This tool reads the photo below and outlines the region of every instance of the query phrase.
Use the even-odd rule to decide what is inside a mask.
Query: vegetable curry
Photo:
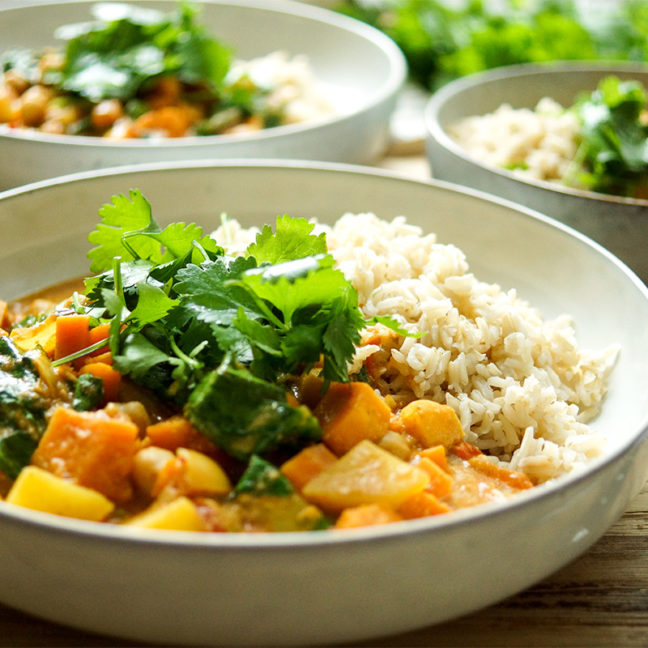
[[[254,74],[254,61],[244,65],[232,60],[232,48],[212,37],[198,19],[198,8],[182,1],[175,11],[165,14],[150,8],[119,3],[98,3],[92,7],[95,21],[61,26],[54,35],[65,44],[40,51],[13,49],[0,53],[0,123],[14,129],[31,129],[52,135],[83,135],[119,140],[248,133],[275,126],[302,120],[302,115],[290,109],[292,100],[304,101],[300,94],[306,82],[287,70],[295,63],[278,51],[256,61],[270,67],[275,64],[281,74]],[[328,106],[311,107],[311,116],[331,112]]]
[[[365,319],[358,307],[357,293],[334,264],[322,235],[306,220],[281,216],[273,229],[266,225],[242,255],[233,257],[195,224],[174,223],[162,229],[153,218],[148,201],[136,190],[126,196],[116,196],[100,209],[101,223],[89,236],[91,277],[82,282],[64,284],[25,299],[0,305],[0,494],[7,503],[69,517],[127,526],[206,532],[257,532],[344,529],[447,514],[457,509],[506,499],[534,485],[523,473],[512,471],[463,440],[464,432],[453,408],[431,400],[415,400],[403,405],[380,393],[371,365],[350,377],[347,369],[357,347],[397,335],[413,335],[388,318]]]

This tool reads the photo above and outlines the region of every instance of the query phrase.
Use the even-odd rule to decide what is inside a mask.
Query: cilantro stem
[[[52,361],[51,366],[54,368],[73,361],[104,347],[107,345],[107,340],[103,339],[83,349],[56,360]]]

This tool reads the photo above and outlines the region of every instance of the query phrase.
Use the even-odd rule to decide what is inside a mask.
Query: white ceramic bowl
[[[149,200],[160,223],[181,219],[215,227],[223,210],[247,225],[265,223],[284,213],[331,222],[346,211],[371,211],[388,220],[399,214],[464,250],[476,276],[517,290],[550,317],[566,311],[573,314],[580,343],[595,350],[617,341],[622,348],[603,410],[595,425],[610,440],[606,454],[582,473],[538,487],[508,505],[494,504],[439,517],[344,532],[331,531],[296,534],[190,534],[175,532],[134,532],[123,528],[57,518],[0,503],[1,546],[0,603],[81,629],[153,643],[282,645],[355,641],[410,630],[476,610],[532,585],[584,552],[618,517],[643,484],[648,463],[648,290],[622,263],[585,237],[551,220],[508,203],[439,183],[427,183],[351,166],[308,163],[239,161],[215,164],[196,162],[85,173],[0,194],[0,296],[10,299],[61,279],[86,273],[87,234],[97,225],[97,208],[114,194],[138,187]]]
[[[374,160],[389,142],[389,119],[406,75],[406,64],[402,53],[388,37],[367,25],[325,9],[287,0],[209,0],[200,4],[203,9],[201,20],[213,35],[232,47],[237,57],[248,60],[280,49],[291,55],[305,54],[336,108],[336,114],[322,121],[276,127],[250,135],[223,135],[169,139],[161,141],[110,141],[95,137],[57,136],[24,130],[0,131],[0,190],[67,173],[125,164],[176,160],[239,157],[289,158],[364,163]],[[92,1],[53,3],[48,2],[0,10],[0,50],[22,47],[38,49],[57,44],[52,34],[57,26],[89,19]],[[133,0],[134,3],[169,11],[178,4],[174,0]]]
[[[525,65],[506,67],[473,75],[451,82],[433,95],[425,110],[426,150],[434,177],[485,191],[540,211],[584,233],[606,247],[630,266],[644,281],[648,281],[648,256],[643,243],[648,236],[648,200],[632,199],[573,189],[552,183],[521,178],[508,171],[483,164],[464,152],[447,132],[449,125],[471,115],[482,115],[493,111],[505,102],[516,108],[534,108],[541,98],[550,97],[568,107],[580,93],[594,90],[601,79],[612,74],[624,79],[638,79],[648,88],[648,65],[628,63],[561,63],[549,65]]]

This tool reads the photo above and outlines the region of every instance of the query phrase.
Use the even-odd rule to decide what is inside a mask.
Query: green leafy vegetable
[[[117,196],[100,210],[102,221],[88,239],[96,246],[89,252],[93,271],[101,273],[86,282],[87,311],[112,325],[109,343],[117,370],[181,406],[196,428],[232,455],[241,459],[282,447],[318,439],[322,433],[317,422],[307,409],[287,404],[285,388],[280,385],[287,375],[303,373],[321,361],[321,376],[327,381],[349,381],[346,367],[365,323],[358,307],[357,294],[341,272],[333,267],[324,236],[313,233],[313,225],[305,220],[279,216],[275,231],[266,226],[243,256],[229,257],[199,226],[177,223],[161,228],[152,217],[150,205],[137,190],[127,196]]]
[[[0,340],[0,471],[12,478],[16,478],[21,468],[27,465],[46,426],[46,410],[49,405],[48,401],[41,395],[39,390],[40,376],[30,355],[22,354],[8,336],[2,336]]]
[[[67,41],[64,67],[61,74],[60,84],[63,89],[76,93],[94,102],[107,98],[130,99],[143,87],[153,79],[173,74],[186,83],[206,83],[214,91],[221,87],[230,64],[230,50],[208,36],[204,28],[196,22],[196,10],[187,3],[181,3],[178,10],[167,15],[151,9],[117,3],[99,3],[92,8],[97,20],[93,22],[66,26],[58,30],[57,36]]]
[[[290,481],[280,473],[278,469],[270,463],[257,455],[252,455],[247,468],[239,480],[235,487],[234,492],[238,494],[243,493],[251,493],[257,495],[289,496],[295,493],[294,489]]]
[[[648,8],[643,0],[623,0],[618,3],[597,3],[596,7],[581,9],[571,0],[535,0],[524,2],[505,0],[498,2],[467,0],[456,2],[449,0],[344,0],[337,8],[342,12],[373,25],[391,36],[402,49],[408,61],[412,79],[431,90],[454,78],[490,68],[519,63],[565,60],[609,59],[616,60],[646,60],[648,53]]]
[[[72,407],[79,411],[87,411],[95,409],[100,405],[104,397],[104,391],[103,380],[88,373],[79,376],[76,382],[74,395],[72,403]]]
[[[648,107],[648,94],[641,84],[635,81],[622,81],[615,77],[607,77],[601,81],[594,92],[581,98],[574,108],[582,123],[582,141],[576,157],[581,166],[575,166],[574,176],[580,186],[584,186],[595,191],[631,196],[648,187],[648,125],[646,118]],[[573,179],[568,177],[565,181],[569,184]]]

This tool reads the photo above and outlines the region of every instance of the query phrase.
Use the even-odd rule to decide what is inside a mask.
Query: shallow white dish
[[[0,190],[67,173],[125,164],[192,159],[263,157],[323,160],[339,162],[364,163],[375,159],[389,142],[389,120],[406,75],[405,59],[396,45],[385,35],[367,25],[325,9],[287,0],[209,0],[200,4],[203,8],[201,20],[213,35],[231,47],[238,58],[249,59],[282,50],[292,56],[302,54],[307,56],[315,75],[330,94],[337,113],[322,121],[277,127],[249,135],[224,135],[170,139],[159,141],[110,141],[95,137],[57,136],[26,130],[0,128],[0,150],[3,162],[0,166]],[[92,0],[56,3],[48,2],[0,10],[0,47],[3,51],[17,47],[38,49],[56,44],[53,34],[57,26],[89,19]],[[133,0],[133,3],[168,11],[178,5],[174,0]]]
[[[606,247],[630,266],[644,281],[648,281],[648,256],[645,252],[644,240],[648,234],[648,200],[625,198],[564,187],[558,184],[519,177],[510,171],[489,166],[478,161],[463,151],[447,132],[448,126],[468,116],[488,114],[506,102],[514,108],[534,108],[542,97],[551,97],[566,107],[571,105],[580,93],[594,90],[601,79],[612,74],[622,79],[638,79],[648,88],[648,66],[637,63],[579,63],[537,64],[505,67],[459,79],[448,84],[434,94],[425,109],[426,151],[434,177],[488,192],[540,211],[584,233]]]
[[[597,349],[618,341],[622,350],[602,412],[594,426],[610,439],[606,454],[582,473],[536,488],[508,505],[494,504],[441,517],[352,531],[293,534],[242,535],[135,532],[121,528],[57,518],[0,503],[1,540],[5,559],[0,562],[0,603],[80,629],[152,643],[201,645],[345,643],[410,630],[471,612],[530,586],[581,554],[618,518],[645,481],[648,457],[648,290],[617,258],[568,228],[511,204],[437,182],[427,183],[351,166],[297,162],[228,161],[219,163],[196,162],[115,169],[47,181],[0,194],[0,226],[4,244],[0,250],[0,297],[13,298],[62,279],[86,273],[87,234],[96,226],[98,208],[114,194],[138,187],[149,200],[160,223],[183,219],[215,228],[223,211],[247,225],[266,223],[283,213],[332,221],[346,211],[372,211],[386,219],[399,215],[463,249],[476,276],[516,290],[549,317],[565,312],[573,314],[580,345]]]

